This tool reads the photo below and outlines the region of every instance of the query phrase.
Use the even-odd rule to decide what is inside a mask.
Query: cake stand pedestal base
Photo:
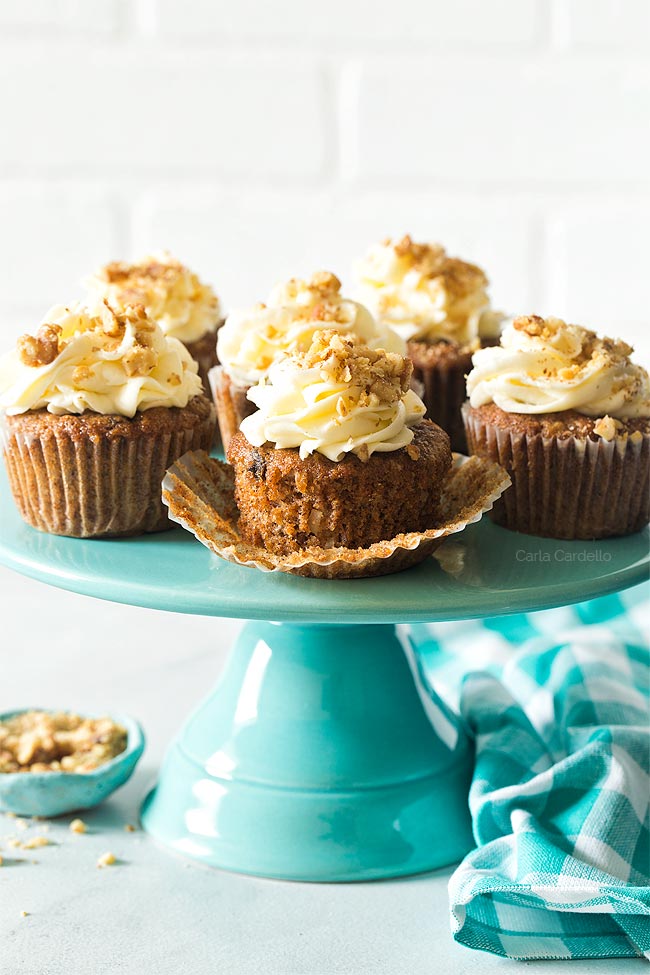
[[[243,629],[215,691],[194,712],[169,750],[156,787],[144,801],[142,826],[164,845],[207,864],[240,872],[284,879],[311,881],[357,881],[410,874],[457,862],[473,845],[467,799],[472,763],[470,745],[441,702],[423,690],[415,661],[391,625],[313,625],[249,623]]]

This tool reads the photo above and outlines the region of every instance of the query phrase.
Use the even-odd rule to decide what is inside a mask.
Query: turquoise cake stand
[[[426,683],[405,628],[394,624],[455,620],[547,608],[599,596],[640,582],[648,575],[648,532],[604,542],[558,542],[510,533],[485,520],[455,537],[456,575],[446,574],[434,558],[397,576],[351,581],[310,580],[244,568],[221,561],[182,530],[128,540],[82,541],[39,534],[19,520],[4,482],[0,480],[0,562],[38,580],[90,596],[177,612],[248,619],[217,687],[192,714],[169,749],[156,785],[141,810],[144,828],[166,846],[206,864],[268,877],[317,881],[355,881],[415,873],[458,861],[473,845],[467,802],[473,752],[462,726]]]

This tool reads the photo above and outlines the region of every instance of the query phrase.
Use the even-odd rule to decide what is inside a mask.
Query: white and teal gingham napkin
[[[518,960],[650,956],[650,725],[648,705],[650,678],[648,640],[650,627],[649,588],[645,586],[562,609],[469,622],[419,625],[410,630],[421,673],[438,694],[457,712],[476,745],[476,761],[469,799],[477,848],[458,866],[449,883],[453,935],[459,943]]]

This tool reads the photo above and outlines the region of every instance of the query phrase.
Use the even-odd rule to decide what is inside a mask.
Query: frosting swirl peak
[[[372,246],[356,268],[360,297],[380,320],[392,327],[407,341],[413,339],[435,341],[443,339],[465,345],[484,336],[497,336],[503,316],[491,310],[487,292],[488,280],[482,269],[475,265],[449,256],[441,245],[433,243],[416,243],[407,235],[399,240],[386,239],[382,243]]]
[[[218,334],[217,351],[219,359],[231,378],[242,385],[252,385],[265,375],[274,360],[285,353],[306,352],[316,331],[325,328],[352,334],[373,348],[382,348],[392,352],[405,353],[405,342],[388,327],[378,324],[365,306],[340,295],[341,283],[332,272],[319,271],[308,280],[293,279],[273,289],[266,304],[260,303],[251,308],[232,311]]]
[[[91,311],[79,304],[52,307],[35,335],[24,335],[18,340],[16,348],[0,359],[0,409],[11,415],[44,408],[54,414],[93,412],[133,417],[136,412],[158,407],[185,407],[191,398],[201,393],[202,385],[197,373],[198,367],[182,343],[164,334],[158,325],[149,319],[143,306],[128,307],[117,313],[106,303]]]
[[[157,322],[165,334],[172,336],[187,344],[196,341],[210,331],[215,331],[221,318],[220,301],[211,288],[200,281],[197,275],[167,253],[163,252],[132,263],[115,261],[107,264],[85,281],[91,300],[107,300],[112,307],[118,310],[138,304],[145,307],[150,318]]]
[[[492,402],[506,412],[537,414],[574,410],[592,418],[608,416],[618,419],[650,416],[650,380],[645,369],[631,361],[632,347],[622,341],[599,337],[592,331],[556,318],[518,317],[503,331],[501,345],[478,350],[473,357],[473,368],[466,379],[470,404],[475,407]]]
[[[409,385],[412,369],[411,361],[398,354],[375,350],[333,330],[322,330],[315,333],[309,351],[281,357],[271,365],[267,376],[247,394],[259,410],[242,421],[241,431],[254,447],[271,441],[278,448],[298,448],[302,459],[316,450],[334,462],[351,452],[364,462],[375,452],[391,452],[409,446],[414,436],[412,428],[424,418],[425,406]]]

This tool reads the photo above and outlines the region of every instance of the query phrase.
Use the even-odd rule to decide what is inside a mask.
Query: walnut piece
[[[59,325],[53,324],[42,324],[35,335],[27,334],[20,337],[17,342],[17,348],[19,357],[24,366],[37,367],[50,364],[57,356],[59,352],[59,341],[62,331]]]

